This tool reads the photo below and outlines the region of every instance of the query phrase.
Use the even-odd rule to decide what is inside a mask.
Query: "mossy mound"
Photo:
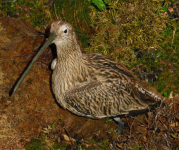
[[[169,19],[168,19],[163,15],[159,15],[158,12],[162,12],[162,8],[160,2],[158,1],[141,0],[133,1],[130,0],[126,1],[113,0],[105,11],[101,12],[93,13],[91,14],[92,20],[92,27],[95,28],[95,35],[92,36],[89,42],[91,46],[84,50],[92,52],[101,53],[107,55],[116,60],[121,61],[136,60],[131,55],[135,53],[130,48],[136,48],[145,49],[149,47],[153,47],[158,48],[159,46],[158,42],[163,38],[160,34],[166,28],[169,23]]]

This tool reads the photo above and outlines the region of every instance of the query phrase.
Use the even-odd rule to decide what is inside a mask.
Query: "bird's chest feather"
[[[64,65],[65,64],[57,63],[52,75],[52,88],[55,95],[58,94],[63,94],[68,90],[72,89],[74,86],[73,76],[72,71],[69,67]]]
[[[76,61],[65,61],[63,62],[57,62],[57,63],[53,72],[52,77],[52,88],[55,95],[58,94],[66,94],[64,93],[70,90],[71,90],[77,86],[79,86],[76,84],[81,82],[81,83],[86,81],[87,79],[88,74],[85,67],[81,65],[83,64],[81,63],[77,63],[80,61],[74,62]]]

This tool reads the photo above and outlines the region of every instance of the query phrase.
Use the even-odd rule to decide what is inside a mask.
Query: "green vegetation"
[[[89,1],[93,4],[91,5],[97,6],[95,7],[99,9],[97,10],[104,10],[105,9],[107,4],[108,4],[108,1],[106,0],[87,0]],[[112,1],[110,0],[109,0],[110,2]]]
[[[154,47],[158,47],[158,41],[163,37],[159,33],[163,31],[167,26],[171,22],[166,17],[161,15],[157,15],[157,12],[163,12],[163,8],[159,2],[153,1],[147,3],[141,0],[129,3],[127,0],[126,2],[122,1],[115,0],[111,2],[113,3],[109,3],[109,9],[102,12],[97,13],[92,19],[92,27],[95,28],[96,33],[90,39],[90,47],[86,48],[86,51],[101,53],[109,56],[117,61],[129,61],[131,58],[133,61],[136,60],[130,57],[133,53],[132,48],[137,48],[144,49],[152,46]],[[130,13],[130,18],[129,16]]]
[[[52,17],[53,15],[54,20],[62,20],[68,22],[70,22],[73,26],[77,34],[78,38],[82,45],[82,47],[87,47],[87,38],[89,38],[89,34],[92,32],[89,25],[91,24],[89,17],[89,14],[91,10],[89,7],[90,6],[90,2],[82,0],[70,0],[60,1],[60,3],[59,4],[59,0],[55,0],[53,4],[53,8],[51,11]]]
[[[18,17],[29,23],[32,27],[37,29],[39,30],[43,30],[48,26],[55,20],[61,20],[66,21],[71,23],[75,29],[80,42],[81,43],[83,48],[87,48],[87,38],[88,40],[90,34],[94,33],[94,29],[93,31],[90,26],[91,22],[90,17],[91,8],[94,8],[97,12],[97,8],[98,10],[102,10],[104,9],[106,4],[108,4],[107,0],[101,1],[103,0],[85,0],[87,1],[81,0],[56,0],[52,1],[46,0],[31,1],[21,0],[14,0],[16,1],[11,1],[7,2],[7,1],[0,2],[0,11],[6,16]]]
[[[37,139],[32,139],[31,142],[26,145],[25,149],[28,150],[45,150],[45,145],[41,140]]]
[[[50,24],[52,20],[50,10],[49,12],[49,7],[46,5],[45,5],[48,1],[49,0],[29,1],[21,0],[18,0],[14,1],[8,1],[10,2],[5,1],[1,2],[0,7],[0,9],[5,16],[13,16],[17,15],[18,16],[25,21],[26,21],[33,27],[39,29],[44,29],[45,26]]]
[[[112,123],[113,122],[112,119],[106,118],[101,119],[106,121],[104,122],[108,124],[108,125]]]
[[[105,141],[100,142],[98,146],[99,146],[100,149],[104,150],[108,150],[109,148],[109,141],[107,140]]]
[[[162,33],[163,39],[160,43],[160,44],[162,48],[161,55],[162,64],[160,64],[164,66],[164,71],[159,77],[155,86],[159,92],[163,93],[166,92],[169,94],[172,90],[175,93],[179,93],[179,53],[178,48],[179,50],[179,21],[177,25],[176,23],[176,28],[172,27],[169,27]]]
[[[133,150],[137,150],[141,149],[141,141],[139,141],[139,142],[134,144],[133,146]]]
[[[43,150],[52,149],[57,150],[61,149],[62,150],[66,150],[68,148],[76,147],[76,149],[82,150],[86,149],[84,150],[92,150],[97,148],[95,147],[97,147],[104,150],[108,150],[110,149],[109,146],[109,142],[108,140],[104,141],[97,143],[99,142],[95,142],[92,138],[90,141],[87,141],[88,144],[80,144],[80,145],[76,143],[73,143],[76,145],[64,144],[60,144],[56,142],[49,143],[49,141],[44,139],[45,138],[39,138],[41,139],[36,139],[30,140],[32,141],[25,146],[25,150]],[[89,145],[90,143],[90,147]]]

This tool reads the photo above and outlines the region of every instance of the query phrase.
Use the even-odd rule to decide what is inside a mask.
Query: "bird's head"
[[[67,55],[74,52],[75,50],[79,50],[80,49],[77,41],[75,32],[73,28],[69,23],[62,21],[56,21],[51,24],[51,28],[49,37],[41,48],[33,59],[28,67],[22,75],[18,82],[17,83],[14,88],[14,93],[15,93],[22,82],[32,67],[35,62],[38,58],[51,43],[55,43],[55,44],[57,48],[57,55],[60,54],[58,55],[64,54],[62,55]]]
[[[52,42],[53,43],[55,43],[57,47],[61,47],[66,45],[73,44],[75,41],[76,43],[76,35],[74,29],[71,24],[68,23],[63,21],[56,21],[52,23],[51,26],[51,31],[50,29],[51,34],[55,33],[56,37],[55,38]]]

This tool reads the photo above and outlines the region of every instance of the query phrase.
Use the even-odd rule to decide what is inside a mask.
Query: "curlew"
[[[52,62],[51,67],[53,71],[52,78],[52,88],[55,95],[57,101],[63,108],[68,110],[74,114],[94,119],[109,118],[113,118],[118,124],[118,132],[121,133],[124,125],[120,119],[121,116],[126,116],[134,114],[134,113],[148,110],[152,107],[157,103],[163,100],[163,98],[161,95],[157,94],[156,90],[136,77],[134,74],[121,64],[115,62],[104,56],[100,54],[88,53],[82,53],[80,45],[78,43],[75,32],[73,28],[69,23],[62,21],[56,21],[51,24],[50,36],[44,45],[33,59],[31,63],[20,79],[16,85],[14,89],[14,93],[15,93],[25,77],[26,76],[37,59],[43,52],[51,43],[55,43],[57,52],[57,57]]]

